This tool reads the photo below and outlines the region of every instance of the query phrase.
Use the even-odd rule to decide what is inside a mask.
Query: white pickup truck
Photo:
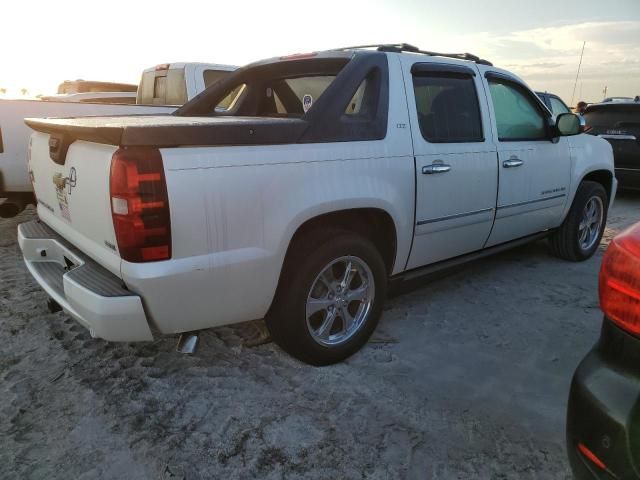
[[[143,72],[137,94],[133,92],[134,98],[127,98],[130,93],[106,93],[102,90],[112,84],[115,89],[126,85],[84,81],[64,82],[58,90],[66,95],[44,97],[47,100],[0,99],[0,200],[0,217],[13,217],[22,210],[25,205],[33,201],[32,188],[26,167],[26,153],[30,131],[23,119],[30,117],[70,117],[99,115],[160,114],[173,112],[176,108],[194,97],[208,86],[236,69],[234,66],[193,62],[164,64],[147,69]]]
[[[148,341],[158,335],[192,331],[264,317],[275,342],[301,360],[317,365],[337,362],[358,350],[367,340],[378,322],[389,281],[411,278],[546,236],[555,255],[573,261],[588,259],[597,248],[616,189],[611,146],[603,139],[581,134],[580,120],[573,114],[560,115],[555,122],[550,111],[518,77],[469,54],[444,56],[402,44],[374,49],[353,48],[271,59],[241,68],[187,103],[173,115],[26,121],[33,130],[29,164],[38,201],[39,220],[19,225],[18,237],[28,269],[52,299],[96,336],[110,341]]]

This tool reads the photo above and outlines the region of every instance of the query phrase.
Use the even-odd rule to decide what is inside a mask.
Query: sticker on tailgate
[[[54,174],[52,179],[55,186],[58,204],[62,217],[71,223],[71,220],[69,206],[69,196],[71,195],[72,189],[76,184],[76,172],[75,167],[72,167],[68,177],[63,177],[62,173],[58,173]]]

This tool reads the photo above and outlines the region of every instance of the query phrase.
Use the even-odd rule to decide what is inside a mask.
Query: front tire
[[[387,289],[387,271],[381,255],[372,243],[364,237],[347,231],[325,232],[308,235],[298,240],[286,260],[274,305],[266,319],[267,325],[274,340],[282,349],[300,360],[313,365],[329,365],[343,360],[359,350],[367,341],[378,323]]]
[[[608,199],[606,191],[600,183],[589,181],[584,181],[579,186],[571,208],[561,227],[551,236],[549,241],[552,252],[557,257],[574,262],[583,261],[591,257],[597,249],[603,234],[607,219]]]

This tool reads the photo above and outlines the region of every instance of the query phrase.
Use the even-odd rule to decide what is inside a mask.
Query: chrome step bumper
[[[153,339],[140,297],[127,289],[120,279],[78,250],[39,219],[18,225],[18,242],[23,254],[26,266],[39,285],[70,315],[89,330],[92,336],[112,341],[145,341]]]

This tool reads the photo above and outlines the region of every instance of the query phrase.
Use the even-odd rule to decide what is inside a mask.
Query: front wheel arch
[[[611,200],[613,185],[613,180],[614,176],[612,172],[608,170],[600,169],[602,170],[594,170],[589,172],[584,175],[578,184],[578,186],[586,181],[590,181],[601,184],[605,190],[607,196],[608,202],[607,207],[611,204]]]

